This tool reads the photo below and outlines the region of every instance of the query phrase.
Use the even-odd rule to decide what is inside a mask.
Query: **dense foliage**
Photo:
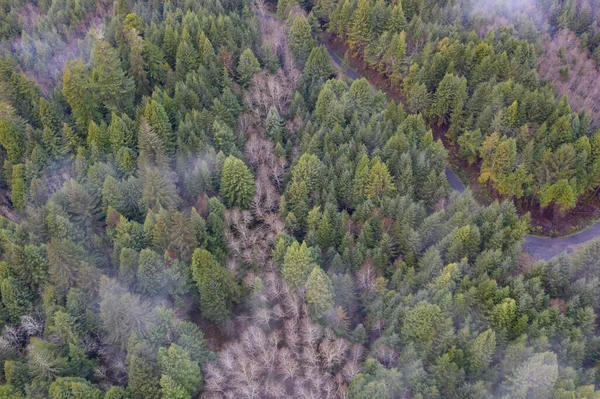
[[[272,398],[582,398],[598,397],[596,367],[600,351],[596,330],[600,244],[595,243],[578,254],[528,265],[521,262],[521,244],[530,222],[510,202],[479,206],[469,193],[451,192],[444,174],[448,152],[426,124],[432,120],[450,125],[449,135],[459,142],[479,127],[483,171],[495,185],[499,159],[521,171],[524,147],[533,146],[531,162],[575,152],[576,167],[595,168],[598,144],[587,136],[585,116],[572,113],[530,74],[534,66],[511,62],[518,52],[523,62],[535,62],[531,46],[506,30],[480,38],[459,30],[451,39],[423,41],[418,52],[409,26],[419,24],[418,4],[386,6],[377,12],[407,26],[392,34],[390,50],[406,60],[390,69],[390,78],[417,88],[408,98],[410,110],[374,90],[365,79],[350,81],[336,77],[325,48],[312,37],[319,21],[289,4],[280,3],[279,12],[290,26],[263,14],[265,4],[236,1],[152,2],[118,0],[105,20],[89,32],[80,57],[61,64],[62,76],[50,89],[40,87],[18,54],[0,61],[0,154],[3,164],[0,183],[7,205],[0,223],[0,398],[101,399]],[[77,37],[77,25],[106,4],[54,1],[25,5],[17,0],[1,8],[3,46],[21,32],[19,14],[39,12],[39,22]],[[548,203],[589,189],[575,172],[535,193]],[[470,50],[482,57],[476,61],[508,66],[476,83],[464,74],[491,72],[466,55]],[[361,0],[354,11],[346,0],[347,21],[369,21],[371,4]],[[551,133],[566,123],[573,130],[571,139],[554,144]],[[371,37],[374,24],[368,22],[347,37]],[[450,26],[421,23],[420,28],[436,32]],[[504,96],[494,103],[485,99],[496,94]],[[419,89],[426,100],[417,108]],[[485,130],[491,125],[501,127],[500,133]],[[366,41],[355,49],[366,52]]]
[[[480,171],[479,180],[506,198],[527,199],[545,207],[552,204],[559,213],[572,209],[580,197],[597,189],[600,182],[600,133],[590,129],[590,114],[572,112],[566,96],[556,101],[552,86],[541,83],[537,76],[535,27],[532,22],[517,24],[518,30],[513,26],[492,25],[496,21],[471,17],[469,2],[451,2],[442,6],[434,1],[343,1],[336,2],[318,2],[313,12],[327,20],[327,29],[347,45],[351,54],[359,56],[371,68],[386,76],[391,85],[400,87],[411,112],[423,112],[428,121],[441,127],[449,141],[458,147],[460,156],[470,164],[477,163]],[[551,9],[558,14],[560,7]]]

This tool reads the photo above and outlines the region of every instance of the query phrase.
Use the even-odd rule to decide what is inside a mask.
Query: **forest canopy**
[[[479,204],[468,188],[464,193],[451,190],[444,171],[450,156],[438,132],[460,148],[460,156],[479,166],[481,182],[509,197],[537,202],[563,213],[600,184],[600,133],[594,133],[589,114],[571,111],[567,97],[557,99],[551,87],[537,78],[536,42],[517,27],[489,26],[463,11],[461,2],[359,0],[267,3],[238,0],[0,1],[0,212],[0,399],[383,398],[595,398],[600,347],[597,331],[600,242],[593,242],[578,253],[527,263],[521,247],[531,221],[510,200]],[[320,39],[323,26],[345,43],[351,51],[401,89],[404,101],[395,101],[363,78],[352,80],[340,73]],[[578,13],[567,23],[574,31]]]

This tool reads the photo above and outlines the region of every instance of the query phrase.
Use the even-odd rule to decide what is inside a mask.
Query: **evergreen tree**
[[[166,155],[169,156],[173,155],[176,145],[176,138],[167,114],[164,107],[160,103],[153,99],[151,102],[147,103],[144,112],[144,117],[149,125],[160,139]]]
[[[269,109],[265,122],[265,129],[267,134],[269,138],[276,142],[282,142],[285,127],[284,122],[276,108],[272,106]]]
[[[99,399],[102,397],[101,392],[98,388],[94,387],[90,382],[82,378],[72,377],[62,377],[57,379],[50,385],[49,394],[50,399]]]
[[[141,167],[149,166],[153,165],[162,168],[167,166],[166,150],[162,140],[145,119],[142,119],[139,130],[138,141],[138,147],[139,151],[138,164]]]
[[[561,179],[561,180],[542,189],[540,199],[540,205],[543,207],[547,207],[550,203],[554,203],[560,213],[564,213],[576,206],[576,198],[572,187],[566,179]]]
[[[311,27],[306,18],[302,15],[294,17],[289,33],[289,43],[290,49],[295,56],[300,66],[304,66],[315,44],[312,35]]]
[[[25,125],[23,120],[13,114],[13,110],[9,109],[6,113],[0,113],[0,145],[2,145],[8,156],[9,161],[13,164],[19,163],[26,149],[25,146]],[[4,104],[0,104],[1,107]]]
[[[281,271],[284,281],[291,286],[296,288],[304,286],[307,282],[308,277],[314,268],[315,266],[311,253],[305,242],[300,245],[296,240],[287,249],[284,258]]]
[[[141,204],[144,209],[158,209],[162,208],[167,209],[175,208],[180,201],[175,184],[168,174],[157,168],[153,167],[149,167],[144,170],[143,181],[143,191],[141,199]]]
[[[108,112],[120,112],[131,113],[133,109],[134,84],[132,79],[126,76],[122,68],[117,52],[107,41],[101,40],[96,40],[92,54],[92,65],[93,63],[91,88],[96,91],[99,99]]]
[[[247,48],[241,54],[237,68],[237,72],[240,83],[244,86],[248,86],[254,74],[261,70],[260,64],[251,50]]]
[[[384,197],[394,193],[395,187],[391,176],[385,163],[377,160],[373,166],[370,169],[367,185],[365,189],[365,194],[368,199],[374,200],[379,203],[381,202]]]
[[[182,30],[181,36],[179,40],[179,44],[177,48],[176,57],[176,70],[178,78],[182,80],[186,77],[187,73],[194,71],[198,68],[199,64],[198,54],[193,44],[189,32],[185,26]]]
[[[81,61],[68,61],[63,72],[63,84],[62,93],[69,105],[76,122],[80,129],[87,129],[90,123],[97,115],[97,105],[88,72]]]
[[[386,29],[394,33],[399,33],[405,31],[407,27],[407,21],[403,9],[402,4],[402,0],[397,0],[392,9],[391,14],[388,20]]]
[[[348,34],[348,42],[351,50],[355,54],[361,53],[370,38],[369,16],[371,0],[360,0],[356,8],[353,13],[350,24]]]
[[[143,249],[139,255],[137,277],[138,285],[141,291],[142,292],[149,295],[155,295],[161,292],[163,281],[164,264],[161,256],[155,252],[149,249]]]
[[[132,130],[133,123],[126,114],[122,118],[113,112],[111,116],[111,122],[108,128],[109,139],[114,152],[117,153],[122,147],[135,148],[137,140]]]
[[[317,266],[315,266],[309,275],[306,284],[306,300],[313,315],[318,318],[322,316],[324,312],[330,309],[333,305],[333,290],[331,281],[327,275]]]
[[[151,362],[144,358],[136,354],[128,355],[127,373],[128,375],[128,385],[127,387],[132,399],[163,399],[161,393],[161,388],[158,380],[154,376],[154,368]]]
[[[229,206],[235,207],[248,208],[252,200],[254,193],[254,180],[252,174],[247,166],[241,160],[231,155],[224,162],[221,176],[220,191],[221,195],[225,198]]]
[[[174,385],[182,388],[187,394],[187,397],[193,397],[202,389],[202,376],[198,364],[192,361],[189,354],[181,347],[175,344],[171,344],[169,348],[159,348],[157,356],[157,361],[159,369],[162,374],[161,383],[164,397],[170,397],[165,394],[164,377],[168,377],[168,390],[176,389]]]
[[[233,302],[237,300],[237,287],[232,274],[229,270],[220,265],[212,254],[206,250],[196,249],[193,255],[192,262],[192,270],[193,278],[197,285],[200,296],[200,308],[203,317],[210,321],[217,323],[221,323],[229,319],[231,314],[231,307]]]
[[[129,63],[129,75],[132,77],[135,84],[135,88],[136,98],[140,98],[150,92],[150,87],[146,70],[146,62],[144,58],[144,49],[145,51],[144,41],[140,35],[138,29],[134,27],[128,27],[126,34],[129,47],[129,55],[128,59]]]
[[[65,296],[69,288],[75,284],[77,274],[85,255],[84,248],[68,239],[52,239],[48,246],[48,262],[50,282],[54,285],[57,294],[61,296]]]
[[[22,212],[24,210],[27,200],[27,188],[25,180],[25,165],[21,164],[17,164],[12,169],[11,192],[11,200],[13,205],[15,209]]]

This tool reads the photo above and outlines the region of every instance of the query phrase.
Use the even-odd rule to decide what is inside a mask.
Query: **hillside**
[[[521,251],[531,220],[512,201],[478,203],[471,190],[451,191],[445,171],[455,149],[481,172],[480,184],[524,203],[537,201],[559,216],[598,187],[600,135],[591,129],[591,116],[574,111],[536,76],[539,59],[535,45],[513,29],[467,18],[455,3],[417,1],[299,4],[282,0],[274,17],[265,2],[118,0],[111,4],[89,0],[0,2],[0,160],[0,188],[8,195],[0,225],[0,399],[372,398],[598,398],[596,370],[600,352],[597,325],[600,242],[592,241],[577,253],[531,263]],[[373,83],[388,82],[397,88],[390,97],[363,78],[350,80],[332,64],[328,50],[319,44],[321,23],[331,14],[330,32],[378,74]],[[46,55],[24,51],[30,34],[38,47],[54,36],[58,44]],[[346,72],[351,56],[336,65]]]

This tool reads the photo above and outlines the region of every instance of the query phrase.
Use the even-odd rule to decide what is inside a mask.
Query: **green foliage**
[[[192,361],[188,352],[179,346],[172,343],[169,348],[159,348],[157,356],[157,361],[159,369],[162,374],[161,381],[161,385],[163,393],[163,397],[171,397],[172,392],[184,392],[189,398],[194,396],[202,389],[202,377],[198,364]]]
[[[388,369],[384,367],[375,359],[367,359],[363,365],[363,371],[352,378],[349,388],[349,398],[356,399],[380,399],[391,398],[401,394],[402,388],[402,373],[396,368]]]
[[[19,211],[23,211],[25,207],[27,199],[27,194],[26,190],[27,188],[25,180],[25,165],[21,164],[17,164],[12,168],[11,193],[11,199],[14,207]]]
[[[529,206],[553,207],[557,217],[571,209],[582,195],[591,198],[600,183],[600,132],[591,134],[592,116],[572,111],[566,96],[556,101],[554,90],[537,78],[538,33],[530,22],[519,19],[518,4],[505,15],[502,6],[487,9],[431,0],[278,2],[279,22],[263,14],[262,4],[245,2],[149,2],[117,0],[111,14],[108,2],[40,0],[33,9],[20,0],[0,6],[0,48],[11,49],[0,62],[0,142],[3,165],[0,184],[8,196],[0,223],[0,338],[4,375],[0,397],[147,399],[210,397],[331,396],[331,391],[354,398],[594,397],[599,348],[596,332],[599,245],[524,267],[520,255],[530,219],[518,213]],[[480,205],[469,191],[450,194],[444,171],[448,158],[442,139],[479,172],[482,187],[514,200]],[[343,69],[356,57],[390,89],[398,103],[372,88],[367,79],[331,79],[337,72],[325,46],[316,46],[316,36],[326,27],[326,39],[348,47]],[[549,26],[585,29],[587,46],[597,45],[593,24],[582,19],[587,7],[565,2],[542,6]],[[105,14],[102,31],[81,29],[98,19]],[[203,329],[215,346],[216,354],[207,350]],[[287,40],[280,36],[285,18],[289,28]],[[507,17],[513,25],[499,26],[496,20]],[[61,65],[65,50],[74,61]]]
[[[304,241],[301,245],[295,240],[287,249],[284,256],[281,273],[285,282],[293,287],[301,287],[305,285],[310,274],[313,270],[315,266],[311,252]],[[318,286],[316,287],[320,292],[324,281],[320,282],[316,282]],[[322,277],[317,271],[316,279]]]
[[[195,249],[192,260],[192,272],[193,278],[197,285],[200,296],[200,309],[204,318],[214,322],[221,323],[229,319],[231,314],[231,305],[237,300],[238,292],[238,288],[230,271],[219,264],[213,255],[206,250]]]
[[[312,313],[316,317],[320,317],[333,306],[333,289],[331,281],[327,275],[317,266],[315,266],[309,275],[306,284],[306,299]]]
[[[161,256],[155,252],[149,249],[143,249],[139,255],[137,275],[137,282],[141,292],[151,295],[155,295],[161,292],[163,281],[164,264]]]
[[[132,79],[127,77],[121,66],[117,51],[105,40],[95,40],[92,55],[92,73],[90,85],[90,89],[94,90],[104,108],[109,112],[114,112],[123,111],[127,113],[131,112],[133,108],[134,83]]]
[[[290,49],[295,56],[301,66],[304,66],[310,54],[312,49],[315,45],[314,39],[312,37],[311,27],[306,18],[302,14],[294,17],[289,30],[289,43]]]
[[[249,208],[254,194],[254,180],[250,169],[246,166],[242,160],[230,155],[224,162],[221,174],[220,191],[221,196],[226,199],[228,205],[232,207]]]
[[[63,377],[56,379],[50,386],[49,393],[50,399],[101,399],[101,391],[85,379],[72,377]]]
[[[255,73],[261,70],[260,64],[256,58],[253,52],[249,49],[245,49],[241,54],[236,70],[238,75],[239,80],[242,85],[247,86],[250,82]]]
[[[557,182],[545,188],[540,199],[540,203],[543,208],[553,202],[558,206],[561,212],[565,212],[576,206],[576,198],[572,187],[566,179],[562,179]]]
[[[76,122],[80,129],[86,129],[97,115],[97,111],[98,105],[93,96],[94,94],[88,73],[83,63],[77,60],[67,62],[63,75],[63,84],[62,93],[70,106]],[[55,129],[59,129],[56,125]],[[53,128],[47,127],[51,130]]]
[[[436,305],[423,301],[421,301],[414,307],[407,312],[404,319],[402,329],[402,335],[408,339],[424,344],[430,344],[433,340],[435,336],[437,327],[441,321],[442,316],[441,309]]]

